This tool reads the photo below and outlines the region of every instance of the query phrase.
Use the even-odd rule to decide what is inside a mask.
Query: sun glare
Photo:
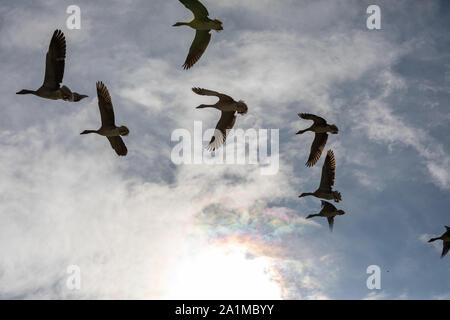
[[[169,284],[166,291],[165,299],[281,299],[281,286],[270,276],[273,274],[270,259],[263,257],[250,258],[246,256],[246,248],[238,246],[230,247],[210,247],[192,256],[185,258],[176,266]]]

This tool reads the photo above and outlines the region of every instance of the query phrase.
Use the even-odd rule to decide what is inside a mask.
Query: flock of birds
[[[38,90],[20,90],[17,94],[30,94],[47,99],[77,102],[89,96],[70,91],[66,85],[61,86],[64,74],[66,51],[66,40],[62,30],[56,30],[53,34],[46,57],[46,64],[44,82]],[[177,22],[173,26],[188,26],[196,30],[196,33],[183,66],[185,70],[189,69],[198,62],[208,46],[211,38],[211,30],[223,31],[222,22],[216,19],[210,19],[207,8],[197,0],[178,0],[195,15],[191,22]],[[221,111],[221,116],[216,126],[216,130],[207,147],[211,151],[215,151],[224,144],[229,130],[233,128],[236,121],[237,114],[246,114],[248,110],[246,103],[241,100],[237,101],[225,94],[201,88],[192,88],[193,92],[199,95],[215,96],[219,99],[217,103],[212,105],[201,104],[196,108],[215,108]],[[130,131],[126,126],[116,126],[114,112],[111,97],[107,88],[101,81],[96,83],[98,103],[101,119],[101,127],[97,130],[84,130],[81,134],[95,133],[107,137],[112,147],[119,156],[126,156],[127,148],[121,136],[127,136]],[[307,219],[318,216],[327,218],[330,230],[334,227],[334,217],[345,214],[344,210],[339,210],[332,204],[326,200],[333,200],[337,202],[342,200],[341,193],[333,189],[335,178],[336,163],[333,151],[329,149],[322,167],[322,173],[319,187],[315,192],[303,193],[298,197],[313,196],[321,199],[322,209],[319,213],[308,215]],[[311,167],[315,165],[320,158],[328,139],[328,133],[338,134],[338,127],[333,124],[328,124],[326,120],[314,114],[300,113],[299,117],[306,120],[312,120],[313,124],[309,128],[296,132],[302,134],[309,131],[314,132],[315,137],[311,146],[309,157],[306,166]],[[450,227],[445,226],[446,231],[442,236],[430,239],[429,243],[438,240],[443,240],[443,249],[441,257],[445,256],[450,249]]]

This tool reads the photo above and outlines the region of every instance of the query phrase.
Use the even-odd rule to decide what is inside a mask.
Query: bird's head
[[[301,193],[303,194],[299,195],[299,199],[300,198],[304,197],[308,195],[307,193]]]
[[[77,102],[83,99],[88,97],[87,95],[79,94],[75,92],[73,94],[73,101],[76,102]]]
[[[237,103],[237,112],[242,115],[246,114],[248,110],[248,108],[246,104],[243,100],[239,100]]]
[[[340,215],[344,215],[345,213],[345,211],[341,210],[337,210],[337,214]]]
[[[121,126],[120,128],[119,126],[119,134],[122,136],[126,136],[130,133],[129,129],[125,126]]]

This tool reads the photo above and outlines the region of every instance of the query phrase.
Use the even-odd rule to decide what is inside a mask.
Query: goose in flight
[[[89,96],[73,92],[66,86],[59,87],[63,79],[65,65],[66,51],[66,41],[63,32],[60,30],[55,30],[52,37],[46,57],[46,64],[44,81],[42,86],[38,89],[36,91],[24,89],[16,93],[19,94],[32,94],[43,98],[55,100],[61,99],[65,101],[69,101],[76,102]]]
[[[206,147],[210,151],[214,151],[224,144],[226,139],[228,131],[233,128],[236,120],[236,112],[243,115],[247,113],[248,108],[244,101],[240,100],[236,101],[231,97],[227,95],[219,93],[215,91],[199,88],[192,88],[192,91],[199,95],[214,96],[218,97],[219,101],[215,104],[209,105],[202,104],[197,107],[197,109],[206,108],[215,108],[221,110],[221,116],[216,126],[214,134],[210,141],[209,145]]]
[[[121,137],[119,136],[127,136],[129,133],[129,129],[125,126],[116,127],[115,123],[115,119],[113,107],[110,95],[106,86],[101,82],[97,82],[96,86],[97,88],[98,103],[100,112],[102,125],[99,130],[85,130],[79,134],[97,133],[98,134],[107,137],[112,147],[116,152],[120,156],[125,156],[127,153],[127,149]]]
[[[447,254],[450,249],[450,227],[446,226],[445,225],[446,231],[444,234],[439,237],[433,238],[428,241],[429,242],[433,242],[437,240],[443,240],[443,248],[442,252],[441,257],[442,258]]]
[[[335,178],[335,173],[336,165],[333,151],[329,150],[322,168],[322,174],[319,188],[315,192],[311,193],[303,193],[298,197],[313,196],[328,200],[333,200],[336,202],[342,201],[341,194],[337,191],[333,191],[332,188],[334,186]]]
[[[209,15],[208,10],[197,0],[178,0],[194,14],[194,19],[190,22],[177,22],[172,26],[181,26],[186,25],[196,30],[196,34],[191,46],[183,67],[186,70],[190,68],[198,61],[205,51],[210,41],[211,37],[210,30],[214,30],[219,31],[223,30],[222,22],[217,19],[212,20],[208,17]]]
[[[303,113],[299,113],[298,116],[303,119],[312,120],[315,122],[309,128],[299,131],[295,134],[303,134],[304,132],[311,131],[315,133],[315,137],[312,144],[309,157],[306,166],[311,167],[315,165],[319,159],[326,144],[328,137],[328,132],[334,134],[338,134],[338,129],[336,125],[331,125],[327,124],[326,120],[318,116],[311,114]]]
[[[311,214],[306,217],[306,219],[310,219],[310,218],[318,216],[327,218],[330,230],[331,232],[333,229],[334,221],[334,217],[338,215],[343,215],[346,213],[342,210],[337,210],[335,206],[328,202],[321,199],[322,209],[318,214]]]

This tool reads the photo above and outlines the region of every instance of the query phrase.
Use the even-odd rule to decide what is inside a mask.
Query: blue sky
[[[427,244],[428,238],[444,233],[444,225],[449,225],[450,154],[449,121],[450,74],[449,1],[334,1],[204,0],[212,18],[217,17],[223,22],[224,32],[212,34],[211,44],[199,62],[189,72],[181,69],[195,31],[187,27],[173,28],[172,23],[191,20],[191,13],[178,1],[61,1],[45,0],[38,3],[29,1],[3,1],[0,5],[1,138],[0,225],[0,298],[73,299],[93,298],[150,299],[178,298],[389,299],[448,299],[450,295],[450,258],[439,259],[442,244]],[[216,124],[218,113],[214,110],[195,110],[195,106],[209,100],[191,93],[190,87],[202,87],[223,92],[246,101],[250,112],[236,121],[236,128],[280,129],[280,171],[274,176],[262,176],[257,165],[174,165],[170,159],[172,131],[181,127],[192,131],[194,121],[203,121],[204,128]],[[330,234],[325,220],[305,220],[306,215],[320,210],[319,199],[296,197],[303,192],[316,190],[324,155],[314,168],[304,167],[313,134],[298,136],[294,133],[310,124],[296,117],[299,112],[315,113],[338,125],[340,133],[329,137],[327,149],[334,149],[337,164],[336,189],[342,193],[343,201],[336,206],[347,214],[336,218],[334,231]],[[90,97],[76,104],[15,95],[18,90],[39,88],[43,78],[45,54],[53,31],[58,28],[65,32],[68,50],[63,84]],[[94,82],[102,80],[110,90],[118,123],[127,125],[132,133],[124,139],[130,153],[124,159],[116,156],[104,137],[79,135],[80,131],[100,126]],[[381,30],[371,31],[366,28],[366,8],[372,3],[381,6]],[[66,29],[66,7],[74,4],[81,8],[81,30]],[[75,291],[68,290],[66,267],[75,264],[81,268],[82,288]],[[381,290],[368,290],[366,269],[370,264],[381,267]]]

